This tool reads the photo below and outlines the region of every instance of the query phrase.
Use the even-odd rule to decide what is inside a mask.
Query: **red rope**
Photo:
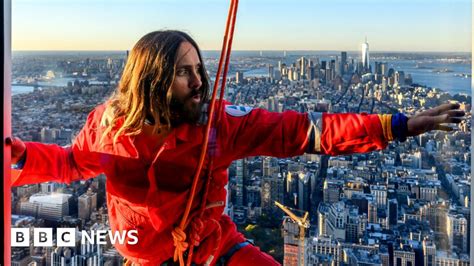
[[[216,110],[219,110],[217,121],[216,123],[219,123],[221,115],[220,109],[221,111],[224,96],[226,81],[227,73],[230,60],[230,53],[232,49],[232,47],[234,32],[236,18],[236,14],[238,7],[238,0],[235,0],[235,6],[232,18],[232,22],[230,32],[229,47],[226,52],[226,56],[225,69],[223,75],[223,81],[221,85],[221,86],[218,109]],[[212,162],[212,158],[211,156],[211,160]]]
[[[230,37],[228,41],[229,45],[226,51],[224,69],[220,93],[217,110],[218,110],[217,118],[215,124],[219,123],[221,115],[220,111],[222,107],[225,89],[226,81],[230,59],[230,53],[232,49],[233,37],[235,26],[236,16],[236,12],[238,8],[238,0],[236,0],[231,24],[230,33]],[[207,178],[203,196],[201,200],[201,205],[199,213],[197,219],[201,220],[203,216],[206,205],[207,198],[212,177],[213,162],[214,157],[210,156]],[[220,225],[217,221],[213,220],[217,225],[217,238],[214,249],[211,254],[214,258],[220,243],[221,235],[221,230]],[[193,253],[193,247],[199,243],[195,241],[191,241],[190,251],[189,255]],[[217,138],[216,133],[218,132],[214,131],[211,137],[215,139]],[[187,265],[191,265],[191,261],[188,257]],[[196,234],[191,235],[195,236]]]
[[[208,146],[210,131],[214,116],[215,108],[215,103],[220,75],[222,68],[222,64],[224,57],[224,50],[225,52],[226,58],[219,102],[219,111],[222,106],[223,94],[225,87],[225,81],[228,70],[229,59],[231,50],[237,10],[238,0],[231,0],[226,26],[220,58],[211,100],[208,122],[204,139],[202,146],[198,167],[195,176],[194,176],[189,198],[188,197],[187,205],[179,226],[175,227],[172,233],[175,247],[174,257],[174,261],[179,260],[181,266],[184,266],[184,261],[183,254],[188,248],[188,244],[186,241],[186,235],[185,231],[186,227],[189,222],[188,220],[194,198],[196,194],[198,180],[202,170]],[[190,251],[187,262],[189,266],[191,264],[194,244],[197,244],[195,240],[191,239],[190,247]],[[204,203],[206,201],[210,178],[208,178],[203,199]],[[201,211],[199,215],[201,217],[204,210],[201,206]],[[212,157],[210,164],[212,167]],[[228,39],[229,32],[231,37]],[[220,111],[218,116],[220,119]]]

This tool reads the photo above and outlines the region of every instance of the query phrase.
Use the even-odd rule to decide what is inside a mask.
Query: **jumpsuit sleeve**
[[[92,143],[95,143],[95,138],[98,138],[96,127],[97,123],[96,110],[93,110],[88,116],[86,123],[74,140],[71,146],[67,147],[62,147],[55,144],[46,144],[35,142],[25,142],[26,146],[26,161],[22,170],[12,170],[12,186],[19,186],[27,184],[32,184],[44,182],[51,182],[70,183],[73,181],[94,177],[102,173],[99,154],[90,150]]]
[[[323,113],[308,113],[310,124],[309,144],[307,147],[307,152],[312,153],[316,153],[332,155],[340,155],[356,153],[364,153],[376,150],[384,149],[388,145],[388,141],[393,140],[391,129],[391,115],[383,115],[360,113],[362,114],[348,113],[335,114]]]
[[[270,112],[263,109],[256,108],[243,115],[235,115],[234,109],[229,113],[226,105],[220,125],[222,129],[219,139],[223,144],[221,149],[227,154],[231,154],[233,160],[251,156],[259,156],[290,157],[310,153],[333,155],[338,155],[368,152],[385,148],[390,140],[390,115],[344,113],[340,114],[318,113],[313,112],[307,113],[300,113],[293,111],[287,111],[280,113]]]

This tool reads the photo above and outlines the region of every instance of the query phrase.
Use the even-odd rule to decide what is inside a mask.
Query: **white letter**
[[[52,247],[53,245],[53,232],[52,228],[34,228],[34,246],[39,247]]]
[[[101,244],[103,245],[107,244],[106,239],[107,234],[107,230],[97,230],[97,244]]]
[[[113,231],[108,231],[111,242],[113,245],[118,239],[118,243],[123,245],[125,241],[126,231],[120,231],[122,232],[117,231],[111,232]]]
[[[14,247],[29,247],[30,245],[30,229],[28,228],[11,228],[11,246]]]
[[[85,244],[86,243],[86,239],[89,244],[95,244],[94,230],[93,232],[92,230],[90,235],[84,230],[82,230],[81,233],[82,233],[81,240],[81,244]]]
[[[74,247],[75,245],[76,239],[76,235],[75,228],[57,228],[56,232],[57,234],[57,246],[60,247],[60,246],[67,247]]]
[[[128,239],[129,238],[134,240],[129,240],[128,243],[130,245],[134,245],[138,243],[138,231],[136,230],[131,230],[127,232]]]

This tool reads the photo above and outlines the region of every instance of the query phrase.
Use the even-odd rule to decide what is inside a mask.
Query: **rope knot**
[[[186,251],[188,247],[188,243],[185,241],[187,236],[185,232],[179,227],[175,227],[172,233],[175,248],[174,257],[174,261],[176,261],[179,259],[181,265],[184,265],[184,260],[183,255],[185,251]]]

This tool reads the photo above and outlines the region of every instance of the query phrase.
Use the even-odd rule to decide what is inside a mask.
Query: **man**
[[[192,244],[196,246],[192,260],[195,264],[262,265],[279,265],[273,258],[247,243],[228,216],[223,215],[226,196],[227,168],[234,160],[250,156],[263,155],[281,157],[297,156],[307,152],[333,155],[372,151],[385,148],[389,141],[396,139],[402,141],[408,136],[414,136],[430,130],[453,130],[442,123],[459,123],[464,115],[457,104],[446,104],[408,118],[402,114],[391,115],[300,113],[289,111],[282,113],[272,113],[265,110],[237,107],[228,104],[220,110],[221,119],[215,126],[212,151],[213,169],[204,169],[202,177],[211,172],[211,179],[202,217],[198,216],[199,200],[194,201],[192,218],[183,232],[175,230],[183,214],[203,141],[207,114],[204,106],[209,96],[209,82],[198,46],[187,34],[177,31],[158,31],[144,35],[133,48],[116,91],[107,102],[93,110],[70,148],[13,140],[12,147],[12,160],[18,170],[14,172],[13,186],[50,181],[69,183],[76,180],[91,178],[103,173],[107,176],[107,203],[111,230],[138,230],[138,244],[116,244],[116,249],[134,265],[170,265],[176,256],[175,248],[186,248]],[[204,178],[198,182],[198,198],[203,196]],[[182,265],[184,260],[179,256]]]

